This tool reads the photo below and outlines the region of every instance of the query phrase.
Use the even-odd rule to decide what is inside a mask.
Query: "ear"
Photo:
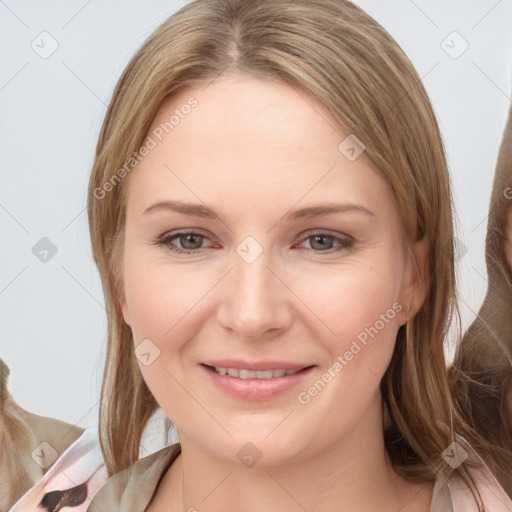
[[[403,306],[401,323],[404,325],[408,318],[414,316],[424,303],[429,285],[430,280],[428,258],[429,246],[427,238],[426,237],[415,242],[406,255],[406,262],[405,273],[400,295],[400,302]]]

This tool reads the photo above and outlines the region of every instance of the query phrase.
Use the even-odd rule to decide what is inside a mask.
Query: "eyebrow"
[[[286,220],[291,221],[315,217],[334,213],[355,212],[362,213],[370,216],[375,217],[374,213],[362,205],[350,203],[324,203],[326,204],[315,205],[290,211],[284,216]],[[166,200],[155,203],[146,208],[143,213],[145,215],[154,211],[163,210],[172,211],[183,214],[203,218],[216,219],[220,216],[214,210],[205,205]]]

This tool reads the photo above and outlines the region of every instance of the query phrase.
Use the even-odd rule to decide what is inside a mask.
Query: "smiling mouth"
[[[243,369],[212,366],[208,365],[204,365],[211,371],[223,376],[229,376],[242,379],[270,379],[295,375],[312,367],[310,366],[303,368],[287,370],[285,369],[279,369],[259,370],[259,371]]]

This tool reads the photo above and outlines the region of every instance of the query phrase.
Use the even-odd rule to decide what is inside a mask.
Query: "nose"
[[[275,336],[283,332],[292,324],[292,305],[290,301],[294,294],[286,287],[286,280],[280,273],[267,255],[267,251],[263,251],[255,261],[249,262],[245,260],[237,254],[233,255],[233,268],[227,277],[222,301],[218,308],[217,318],[220,325],[238,337],[246,339],[264,339]]]

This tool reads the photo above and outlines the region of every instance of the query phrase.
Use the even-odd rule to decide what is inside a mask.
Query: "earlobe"
[[[401,297],[401,302],[403,306],[404,322],[408,320],[405,318],[406,312],[409,319],[414,316],[424,303],[429,286],[429,264],[428,260],[429,248],[428,240],[426,237],[414,243],[408,256],[405,279],[404,279]]]
[[[124,319],[126,324],[130,327],[131,327],[131,322],[129,313],[128,308],[126,302],[122,303],[121,304],[121,305],[123,316]]]
[[[131,321],[130,317],[129,310],[124,292],[120,292],[118,298],[121,308],[124,320],[127,325],[131,327]]]

